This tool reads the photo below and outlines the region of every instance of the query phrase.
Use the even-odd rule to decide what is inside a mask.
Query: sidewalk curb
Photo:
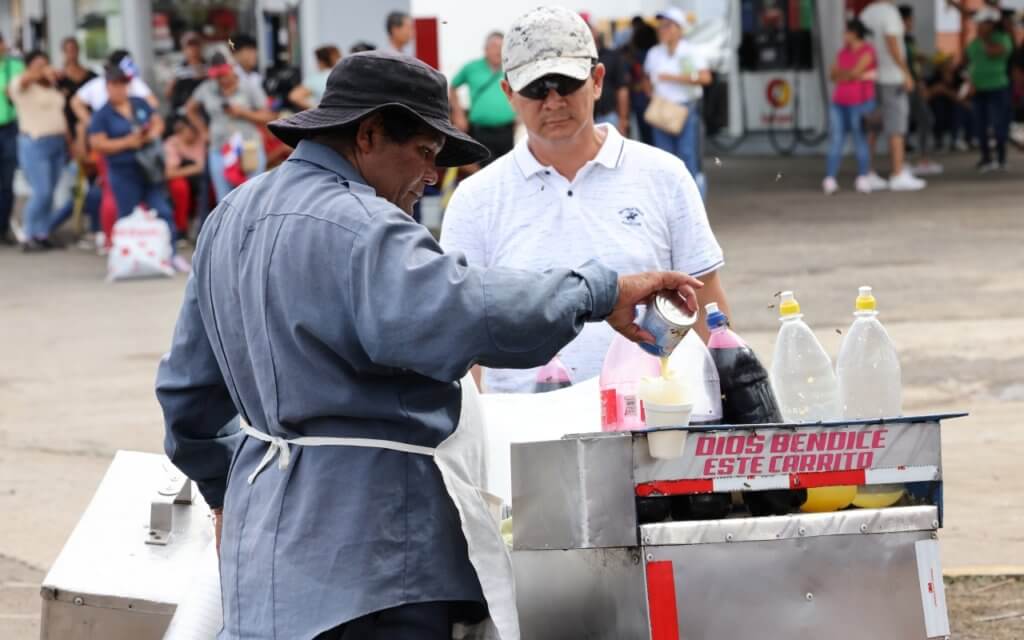
[[[1024,576],[1024,565],[968,565],[950,569],[946,569],[943,573],[944,577],[951,578],[971,577],[980,576],[990,577],[1003,576]]]

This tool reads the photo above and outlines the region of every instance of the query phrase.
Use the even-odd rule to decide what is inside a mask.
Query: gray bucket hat
[[[323,131],[355,122],[381,109],[395,107],[407,110],[447,139],[436,161],[437,165],[445,167],[474,164],[491,156],[487,148],[451,124],[446,79],[441,73],[415,58],[388,51],[368,51],[346,56],[331,71],[320,104],[316,107],[270,123],[268,127],[273,134],[293,148],[302,139]]]
[[[580,15],[563,7],[550,6],[537,8],[519,17],[507,32],[502,49],[502,62],[509,84],[513,91],[518,91],[530,83],[548,74],[558,74],[584,81],[589,76],[598,56],[593,36],[589,27]]]

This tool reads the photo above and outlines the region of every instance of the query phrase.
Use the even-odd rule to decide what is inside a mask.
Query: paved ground
[[[728,254],[725,280],[733,303],[735,325],[767,359],[776,327],[773,293],[793,287],[811,324],[831,352],[836,353],[859,284],[874,285],[884,319],[901,352],[906,385],[905,406],[911,412],[969,410],[971,417],[949,423],[944,433],[947,521],[942,537],[946,569],[1000,572],[1024,565],[1024,510],[1020,510],[1020,460],[1024,458],[1024,307],[1024,183],[1020,166],[1011,175],[976,177],[968,168],[974,159],[962,155],[950,160],[950,171],[923,193],[859,196],[847,190],[830,199],[818,195],[820,161],[811,159],[751,158],[709,162],[711,219]],[[0,514],[0,637],[11,640],[38,637],[38,585],[88,501],[116,448],[160,451],[161,423],[151,386],[157,360],[168,344],[184,279],[105,285],[101,259],[75,251],[28,256],[3,248],[0,259]],[[1013,606],[1023,609],[1018,590]]]

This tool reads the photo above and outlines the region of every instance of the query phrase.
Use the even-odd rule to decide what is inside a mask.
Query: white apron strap
[[[433,457],[435,452],[434,448],[387,440],[366,438],[333,437],[311,436],[286,439],[269,435],[249,425],[242,423],[241,428],[243,433],[258,440],[268,443],[268,448],[261,462],[248,478],[249,484],[253,484],[256,478],[276,456],[279,470],[284,470],[289,466],[291,457],[290,445],[305,446],[343,446],[384,449]]]

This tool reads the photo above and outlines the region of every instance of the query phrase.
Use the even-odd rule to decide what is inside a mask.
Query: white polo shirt
[[[722,251],[711,230],[699,191],[683,163],[676,157],[651,146],[623,138],[614,127],[600,125],[607,136],[597,156],[580,170],[571,184],[553,168],[541,165],[530,151],[524,138],[508,153],[459,185],[446,208],[440,243],[446,252],[463,252],[470,264],[488,267],[500,266],[540,271],[556,268],[575,268],[594,258],[623,275],[653,270],[677,270],[697,276],[717,270],[724,264]],[[605,323],[588,323],[579,336],[560,353],[575,383],[597,376],[615,331]],[[532,392],[537,370],[487,370],[484,375],[485,388],[491,392]]]

